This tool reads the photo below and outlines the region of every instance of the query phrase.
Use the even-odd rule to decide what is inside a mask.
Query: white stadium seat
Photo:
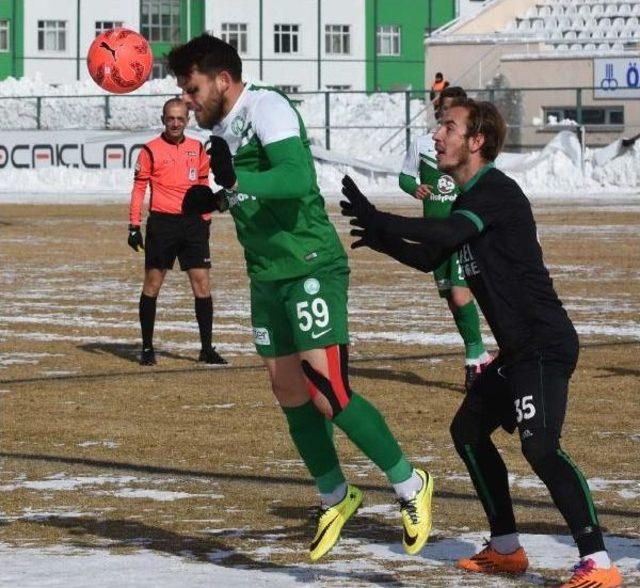
[[[569,30],[564,33],[564,39],[569,40],[573,40],[577,39],[577,34],[575,30]]]
[[[582,45],[578,43],[575,43],[570,45],[570,50],[573,51],[581,51],[583,47]]]
[[[563,51],[567,51],[569,48],[568,44],[564,43],[561,43],[556,46],[557,51],[558,50]]]
[[[616,51],[622,51],[624,50],[624,46],[623,43],[619,42],[616,42],[612,44],[612,49]]]
[[[586,43],[584,46],[584,50],[587,51],[595,51],[596,49],[596,44],[594,43]]]

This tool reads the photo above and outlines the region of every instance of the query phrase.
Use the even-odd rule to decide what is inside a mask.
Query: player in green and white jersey
[[[445,298],[465,346],[465,389],[469,390],[473,382],[481,372],[492,361],[492,356],[486,352],[480,330],[479,315],[472,295],[462,274],[456,251],[452,256],[433,272],[440,297]],[[435,145],[431,134],[425,134],[413,141],[405,157],[399,179],[400,188],[423,203],[424,218],[448,218],[459,191],[452,177],[439,171],[437,167]],[[435,115],[438,120],[454,98],[467,96],[462,88],[449,86],[440,93],[439,108]]]
[[[210,193],[208,210],[229,208],[235,222],[238,238],[244,249],[251,290],[251,315],[255,345],[267,368],[274,393],[285,414],[292,440],[316,483],[322,500],[317,532],[310,547],[310,559],[317,560],[333,547],[345,523],[362,503],[362,491],[346,482],[338,460],[332,436],[332,424],[336,425],[384,472],[399,497],[403,523],[403,544],[407,552],[414,555],[425,545],[431,526],[430,510],[433,482],[431,475],[410,465],[378,410],[350,388],[348,377],[348,328],[347,323],[348,259],[334,228],[328,218],[320,192],[304,123],[290,101],[276,90],[242,81],[242,64],[234,47],[206,33],[171,51],[168,57],[169,68],[176,76],[185,102],[193,111],[200,127],[212,129],[210,150],[212,171],[217,184],[228,190],[226,198]]]

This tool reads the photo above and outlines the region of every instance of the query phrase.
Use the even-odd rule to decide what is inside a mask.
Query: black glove
[[[368,247],[378,252],[385,253],[387,249],[388,241],[384,232],[377,230],[372,230],[368,228],[363,229],[352,229],[350,232],[351,236],[360,238],[351,244],[351,249],[356,249],[362,247]]]
[[[129,225],[128,232],[128,237],[127,244],[136,252],[144,251],[143,238],[140,230],[140,226],[136,225]]]
[[[379,213],[375,207],[361,192],[353,180],[348,175],[344,175],[342,182],[342,193],[349,201],[340,201],[343,216],[354,217],[350,224],[366,228],[375,229],[376,219]]]
[[[224,188],[214,193],[209,186],[201,185],[192,185],[186,192],[182,204],[182,213],[186,215],[199,215],[215,211],[224,212],[229,208],[227,197]]]
[[[235,185],[237,178],[233,166],[232,156],[227,142],[221,137],[215,136],[211,136],[210,141],[210,146],[207,153],[210,157],[210,168],[213,174],[216,184],[230,190]]]

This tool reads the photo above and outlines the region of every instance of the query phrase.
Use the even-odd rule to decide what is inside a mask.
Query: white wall
[[[77,72],[77,2],[68,0],[25,0],[24,33],[25,54],[24,75],[31,78],[39,72],[45,81],[52,83],[64,83],[76,80]],[[90,43],[95,39],[95,22],[99,20],[114,20],[123,21],[124,25],[135,30],[139,30],[139,2],[130,0],[81,0],[80,43],[80,79],[88,79],[85,58]],[[64,52],[38,50],[37,37],[38,20],[66,20],[66,48]]]
[[[300,91],[313,91],[318,89],[318,0],[263,0],[263,70],[262,81],[270,84],[299,86]],[[321,44],[321,85],[349,85],[354,89],[365,90],[365,45],[364,0],[321,0],[321,22],[320,26]],[[236,0],[224,3],[206,3],[205,28],[219,37],[222,22],[248,23],[248,42],[247,53],[242,55],[245,78],[250,79],[259,79],[259,0]],[[351,26],[351,54],[343,56],[325,55],[324,24],[342,24]],[[274,53],[274,24],[299,24],[299,45],[297,54]],[[329,62],[325,60],[335,58],[341,62]]]
[[[482,8],[484,3],[483,1],[469,0],[457,0],[457,16],[461,18],[466,18],[478,12]]]

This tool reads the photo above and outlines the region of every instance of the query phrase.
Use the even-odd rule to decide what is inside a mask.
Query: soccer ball
[[[152,69],[153,56],[147,40],[137,32],[124,28],[116,28],[108,30],[97,36],[90,46],[87,56],[87,65],[91,78],[101,87],[107,91],[118,94],[127,93],[139,88],[147,79]]]

